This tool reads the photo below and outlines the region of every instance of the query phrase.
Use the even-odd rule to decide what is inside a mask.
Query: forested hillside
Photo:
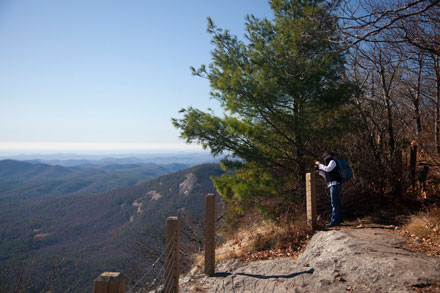
[[[8,279],[10,284],[14,281],[14,268],[25,266],[29,279],[25,279],[32,287],[31,291],[40,291],[48,283],[50,288],[56,288],[56,292],[74,288],[74,292],[82,292],[91,286],[94,278],[101,272],[111,270],[128,271],[134,259],[141,257],[129,249],[139,237],[153,247],[162,245],[161,241],[145,238],[150,228],[162,233],[166,217],[185,212],[188,216],[199,219],[204,209],[204,198],[206,194],[216,192],[209,177],[219,176],[223,172],[217,164],[205,164],[159,177],[138,185],[112,190],[96,195],[61,197],[46,199],[4,202],[0,206],[0,229],[2,238],[0,244],[0,265],[2,269],[2,277]],[[19,261],[27,258],[28,262],[23,263]],[[148,258],[143,257],[142,261],[148,262]],[[59,279],[54,279],[54,272]],[[35,257],[35,261],[29,261]]]
[[[94,164],[90,161],[87,165],[79,165],[72,167],[67,167],[59,165],[53,165],[37,162],[27,162],[12,160],[0,160],[0,201],[4,201],[30,199],[34,200],[38,197],[46,198],[49,197],[70,195],[84,195],[102,192],[120,187],[138,184],[152,178],[189,167],[187,165],[174,163],[170,164],[162,165],[150,163],[122,164],[111,163],[103,164]]]

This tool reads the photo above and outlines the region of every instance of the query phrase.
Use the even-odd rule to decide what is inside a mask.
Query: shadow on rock
[[[272,275],[268,276],[262,275],[253,274],[243,273],[236,273],[236,275],[238,275],[256,278],[261,279],[281,278],[283,278],[288,279],[296,277],[303,274],[313,274],[314,270],[312,267],[310,270],[294,273],[287,275]]]
[[[209,275],[209,277],[217,277],[222,278],[227,277],[231,275],[231,273],[225,272],[219,272]]]

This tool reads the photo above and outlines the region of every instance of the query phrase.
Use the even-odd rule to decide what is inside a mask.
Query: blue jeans
[[[340,197],[342,187],[341,183],[336,185],[330,186],[330,192],[332,208],[332,214],[330,222],[331,225],[339,225],[342,221],[343,223],[342,213],[342,209]]]

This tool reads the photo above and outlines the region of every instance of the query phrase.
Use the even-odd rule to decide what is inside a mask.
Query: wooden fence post
[[[167,293],[171,292],[173,293],[177,293],[179,289],[179,270],[180,256],[179,252],[180,248],[180,220],[176,217],[168,217],[166,221],[166,247],[165,256],[166,260],[165,265],[165,283],[163,291]]]
[[[307,219],[308,225],[309,225],[314,229],[316,228],[317,224],[317,213],[316,192],[316,180],[315,173],[307,173],[306,176],[306,191],[307,213]]]
[[[215,240],[216,228],[216,200],[214,194],[209,194],[206,196],[205,207],[206,207],[205,212],[205,274],[210,275],[214,274],[215,270],[215,248],[216,244]]]
[[[104,272],[98,277],[94,280],[94,293],[125,293],[126,291],[126,281],[125,277],[122,273],[116,272]]]

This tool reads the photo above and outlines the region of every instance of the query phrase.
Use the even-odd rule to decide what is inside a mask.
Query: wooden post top
[[[119,279],[124,278],[124,275],[122,273],[118,272],[105,272],[96,278],[96,281],[105,282],[110,281],[112,279]]]
[[[94,286],[93,293],[126,293],[126,281],[125,277],[122,273],[118,272],[104,272],[94,280]]]

